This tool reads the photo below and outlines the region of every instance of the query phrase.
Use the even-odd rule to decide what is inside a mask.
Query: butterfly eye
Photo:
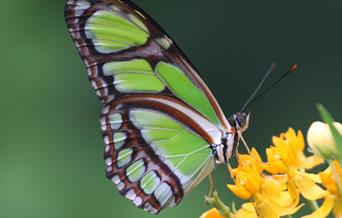
[[[235,118],[236,128],[241,129],[243,129],[244,131],[247,121],[246,123],[247,116],[245,114],[247,113],[237,113],[235,116]]]
[[[236,125],[236,120],[235,119],[236,117],[234,113],[233,115],[229,116],[228,119],[229,124],[233,127],[237,126]]]

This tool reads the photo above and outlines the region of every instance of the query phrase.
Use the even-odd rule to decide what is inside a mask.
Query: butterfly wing
[[[129,1],[113,0],[69,0],[66,5],[66,21],[71,35],[88,70],[88,76],[101,101],[107,103],[120,96],[132,93],[153,93],[165,95],[171,95],[191,106],[217,125],[229,130],[229,125],[222,111],[214,97],[193,66],[178,47],[162,29],[159,25],[142,10]]]
[[[88,75],[92,85],[101,101],[106,105],[101,118],[102,131],[106,145],[105,154],[107,166],[107,175],[117,186],[121,193],[134,202],[137,206],[156,214],[163,208],[177,204],[182,200],[183,196],[202,180],[213,168],[214,162],[211,146],[221,142],[223,129],[229,129],[229,125],[214,97],[191,64],[177,46],[167,35],[149,16],[136,6],[128,1],[116,0],[69,0],[66,5],[66,21],[71,35],[88,70]]]
[[[162,208],[176,206],[189,191],[214,169],[214,157],[208,141],[219,140],[222,135],[216,126],[209,122],[199,114],[186,105],[172,98],[141,94],[141,95],[123,97],[104,108],[101,120],[102,132],[106,142],[105,155],[107,166],[107,177],[115,183],[121,194],[131,200],[135,205],[152,213],[158,213]],[[197,133],[204,132],[206,139]]]

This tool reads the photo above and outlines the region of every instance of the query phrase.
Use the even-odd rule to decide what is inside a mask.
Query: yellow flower
[[[227,185],[230,190],[239,197],[245,200],[251,198],[251,194],[258,192],[260,188],[262,180],[260,173],[263,171],[261,159],[257,151],[253,148],[250,155],[239,155],[238,158],[239,164],[237,168],[231,170],[232,174],[234,178],[235,185]]]
[[[312,124],[309,129],[307,135],[308,144],[314,153],[319,156],[327,160],[335,158],[341,158],[335,141],[333,137],[330,129],[328,125],[324,123],[316,121],[317,122],[312,123]],[[342,134],[342,124],[337,122],[334,122],[333,124],[339,133]]]
[[[239,165],[237,169],[232,169],[232,173],[235,177],[234,182],[235,180],[235,185],[228,185],[228,187],[232,192],[238,196],[243,199],[249,199],[252,193],[258,192],[261,185],[262,178],[259,174],[263,171],[261,159],[257,151],[253,148],[250,155],[239,155]]]
[[[216,208],[213,208],[209,210],[202,214],[200,218],[224,218],[226,217],[222,216]]]
[[[313,200],[321,198],[325,195],[325,191],[320,186],[316,184],[320,182],[319,176],[315,174],[306,173],[305,170],[310,169],[322,163],[324,161],[315,155],[308,157],[306,157],[304,153],[304,139],[301,131],[295,132],[291,127],[287,132],[280,135],[280,137],[273,137],[273,146],[272,146],[266,150],[267,162],[265,165],[265,170],[272,174],[286,174],[288,178],[288,189],[293,199],[297,199],[300,192],[306,199]]]
[[[321,207],[311,214],[304,217],[302,218],[317,218],[326,217],[331,213],[329,212],[333,211],[336,218],[342,218],[342,198],[341,189],[338,184],[342,184],[342,169],[338,162],[338,161],[335,160],[331,166],[327,168],[324,172],[320,173],[320,177],[323,185],[327,188],[328,191],[327,191],[322,204]]]
[[[234,218],[258,218],[257,214],[254,207],[253,203],[244,203],[243,205],[242,203],[241,210],[240,208],[238,212],[237,210],[237,213],[236,213]]]
[[[338,185],[338,181],[341,185],[342,181],[342,168],[338,162],[337,160],[334,160],[331,167],[327,168],[324,172],[320,173],[320,177],[323,184],[331,194],[336,195],[340,195],[342,194],[338,192],[342,190],[339,190]],[[333,171],[335,171],[337,177],[336,179]]]
[[[251,215],[249,217],[254,213],[255,217],[259,216],[269,218],[278,217],[295,213],[301,206],[297,207],[298,199],[294,201],[286,190],[286,186],[283,180],[276,177],[264,175],[263,173],[264,165],[257,151],[253,148],[250,155],[239,155],[238,158],[239,163],[237,168],[232,170],[233,177],[235,185],[228,184],[227,186],[234,194],[243,199],[251,199],[255,210],[251,210],[250,204],[245,205],[237,212],[236,217],[246,217],[246,213]]]

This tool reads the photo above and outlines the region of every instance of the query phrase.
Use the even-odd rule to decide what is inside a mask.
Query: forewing
[[[71,35],[88,70],[88,76],[101,101],[106,104],[121,96],[139,93],[151,93],[162,95],[172,96],[184,102],[199,112],[209,120],[218,126],[229,129],[229,125],[224,117],[223,113],[215,99],[192,65],[173,41],[145,12],[129,1],[123,0],[69,0],[66,5],[66,21]]]

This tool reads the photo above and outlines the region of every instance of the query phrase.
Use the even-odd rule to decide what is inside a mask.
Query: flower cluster
[[[308,136],[314,132],[314,137],[308,139],[311,149],[315,154],[309,156],[305,155],[305,144],[303,135],[301,131],[296,132],[291,128],[286,132],[272,138],[272,146],[266,149],[266,161],[263,161],[255,148],[252,148],[250,154],[237,154],[238,166],[231,170],[233,184],[227,184],[228,189],[241,199],[249,201],[241,205],[239,210],[224,205],[218,206],[214,203],[214,208],[202,214],[201,218],[221,218],[226,217],[233,218],[258,217],[269,218],[287,216],[291,216],[306,205],[310,206],[313,212],[303,217],[306,218],[318,218],[327,217],[331,212],[337,217],[342,217],[342,169],[340,160],[335,158],[340,157],[338,145],[334,144],[334,140],[327,124],[327,129],[328,133],[309,128]],[[330,164],[323,172],[313,173],[311,169],[326,162]],[[218,198],[217,192],[213,194],[216,196],[210,199],[213,203],[216,199],[223,204]],[[321,207],[318,206],[316,201],[322,199]],[[319,134],[324,135],[326,143],[322,142],[322,138]],[[340,124],[335,124],[338,130]],[[328,153],[330,159],[325,159]],[[324,149],[324,145],[331,148]],[[341,137],[342,131],[338,131]],[[321,123],[318,127],[322,129]],[[300,201],[304,198],[304,202]]]
[[[228,185],[228,188],[239,197],[243,199],[250,199],[252,203],[245,203],[239,211],[238,210],[234,217],[277,217],[294,214],[303,205],[299,204],[300,196],[300,192],[306,199],[313,200],[324,197],[325,191],[316,183],[319,183],[319,175],[306,173],[304,169],[309,169],[323,162],[315,156],[306,157],[303,152],[304,148],[304,141],[302,133],[299,131],[297,135],[291,127],[287,132],[282,134],[278,137],[273,137],[273,145],[266,150],[267,161],[263,162],[255,149],[249,154],[239,155],[238,159],[239,163],[238,167],[232,170],[233,178],[236,185]]]
[[[241,209],[235,214],[235,217],[255,217],[259,216],[264,217],[274,217],[287,215],[296,212],[301,206],[297,206],[300,199],[292,197],[291,193],[287,191],[287,189],[284,176],[270,175],[263,173],[267,165],[261,161],[261,159],[257,151],[253,148],[250,155],[239,155],[239,163],[238,167],[232,170],[233,178],[236,185],[227,185],[232,192],[239,197],[246,200],[250,199],[251,202],[243,204]]]

